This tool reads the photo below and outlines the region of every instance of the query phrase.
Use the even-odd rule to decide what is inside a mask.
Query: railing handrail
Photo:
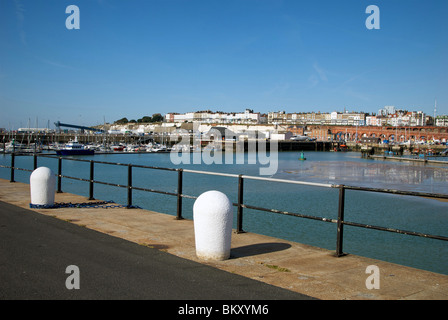
[[[73,179],[90,183],[89,194],[89,199],[94,201],[93,194],[93,187],[95,183],[124,188],[126,188],[128,200],[127,208],[133,208],[132,203],[132,190],[137,190],[175,196],[177,197],[177,219],[183,219],[182,214],[182,198],[198,198],[194,196],[182,194],[183,172],[198,174],[202,174],[238,178],[238,202],[232,204],[238,208],[237,215],[237,224],[236,233],[243,233],[242,223],[243,215],[243,208],[275,213],[337,224],[336,256],[341,256],[345,255],[343,251],[343,226],[347,225],[351,226],[390,232],[427,238],[448,241],[448,236],[434,235],[385,227],[363,224],[344,220],[345,190],[385,193],[400,195],[413,196],[432,198],[448,199],[448,194],[443,194],[375,188],[344,185],[319,183],[262,177],[239,174],[224,173],[178,168],[167,168],[151,166],[128,164],[91,160],[61,157],[50,155],[34,154],[34,169],[37,169],[37,156],[58,159],[58,184],[57,188],[58,192],[62,192],[61,187],[61,178]],[[335,188],[339,189],[338,219],[313,216],[301,213],[290,212],[274,209],[265,208],[244,204],[243,198],[244,192],[244,179],[303,185],[328,188]],[[177,192],[171,192],[153,189],[138,187],[132,185],[132,167],[178,172],[178,184]],[[127,185],[123,185],[100,181],[94,179],[94,164],[102,164],[124,166],[128,168],[128,181]],[[90,178],[86,179],[77,177],[62,175],[62,160],[67,160],[85,162],[90,163]],[[10,181],[14,183],[14,170],[33,171],[29,169],[15,167],[15,154],[11,153],[11,166],[0,165],[0,168],[11,168],[11,177]]]
[[[187,169],[183,168],[173,168],[150,166],[134,164],[128,164],[84,159],[68,158],[42,154],[38,154],[37,156],[59,159],[60,158],[67,160],[85,162],[92,162],[100,164],[104,164],[124,166],[129,166],[150,169],[173,171],[183,170],[183,172],[211,175],[230,177],[237,178],[241,176],[245,179],[269,181],[274,182],[294,184],[331,188],[339,188],[341,184],[331,184],[310,182],[293,180],[273,178],[236,174]],[[433,193],[429,193],[417,191],[409,191],[392,189],[382,188],[363,187],[359,186],[344,185],[345,189],[360,191],[364,191],[395,194],[413,196],[448,199],[448,194]]]
[[[244,179],[259,180],[274,182],[275,182],[304,185],[322,187],[329,188],[333,188],[337,187],[337,185],[331,184],[317,183],[301,181],[282,179],[272,178],[262,177],[243,175],[242,176]]]

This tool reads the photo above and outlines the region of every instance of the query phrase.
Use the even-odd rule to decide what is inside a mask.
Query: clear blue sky
[[[437,98],[437,114],[448,114],[448,1],[442,0],[306,0],[37,0],[0,0],[0,128],[34,127],[37,119],[39,127],[53,126],[55,121],[85,125],[101,124],[122,118],[135,119],[158,113],[204,110],[235,112],[250,108],[257,112],[279,111],[296,112],[318,111],[327,112],[348,110],[374,112],[388,104],[410,110],[422,110],[431,115]],[[365,25],[366,7],[372,3],[380,8],[380,30],[368,30]],[[65,8],[73,4],[80,8],[80,30],[67,30]]]

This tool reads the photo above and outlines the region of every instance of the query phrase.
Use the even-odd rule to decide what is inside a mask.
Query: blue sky
[[[265,112],[283,110],[287,112],[331,111],[354,111],[375,112],[386,105],[409,110],[422,110],[431,115],[437,98],[437,114],[448,114],[448,1],[440,0],[315,0],[69,0],[0,0],[0,126],[6,129],[31,126],[46,127],[49,120],[51,129],[55,121],[85,125],[94,125],[123,118],[136,119],[156,113],[185,112],[200,110],[235,112],[250,108],[257,112]],[[364,24],[368,16],[364,11],[372,3],[380,8],[380,30],[368,30]],[[64,24],[67,18],[66,7],[73,4],[80,9],[80,30],[68,30]]]

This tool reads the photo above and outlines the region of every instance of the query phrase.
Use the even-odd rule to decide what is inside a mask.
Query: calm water
[[[278,172],[271,177],[276,178],[314,182],[385,188],[448,194],[448,165],[433,165],[405,162],[361,159],[360,153],[306,152],[307,161],[298,161],[299,154],[295,152],[279,153]],[[448,202],[422,198],[356,191],[346,191],[345,220],[350,221],[444,236],[448,236]],[[441,273],[448,274],[448,242],[345,226],[344,231],[344,252],[370,257]],[[257,206],[329,218],[337,218],[338,190],[333,189],[245,179],[244,188],[244,203]],[[336,250],[336,224],[244,209],[243,230],[258,233],[329,249]],[[82,159],[166,167],[252,175],[259,175],[259,165],[248,164],[247,153],[245,164],[187,164],[173,165],[169,154],[109,154],[82,157]],[[237,202],[238,179],[189,173],[184,172],[183,193],[195,196],[209,190],[218,190],[227,194],[231,201]],[[177,172],[133,168],[133,186],[177,192]],[[133,190],[133,204],[143,208],[174,215],[176,211],[176,198],[171,196]],[[127,185],[127,168],[101,164],[95,164],[95,180]],[[126,189],[95,184],[95,198],[127,204]],[[75,161],[63,161],[63,174],[89,179],[89,164]],[[88,183],[63,178],[62,191],[88,196]],[[194,199],[183,198],[183,216],[192,220]],[[32,169],[32,157],[16,157],[16,166]],[[38,166],[47,166],[57,173],[57,160],[39,158]],[[29,183],[29,172],[16,171],[16,180]],[[0,168],[0,178],[9,179],[9,170]],[[11,156],[0,156],[1,163],[9,165]]]

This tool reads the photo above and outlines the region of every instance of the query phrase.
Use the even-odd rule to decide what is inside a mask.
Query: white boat
[[[17,142],[13,140],[14,141],[9,142],[5,144],[5,150],[6,152],[10,152],[22,150],[27,148],[27,146],[23,144]]]
[[[307,141],[309,138],[306,136],[299,135],[295,135],[291,137],[290,140],[295,141]]]
[[[57,150],[61,148],[62,147],[58,144],[60,143],[52,143],[48,145],[48,149],[51,150]]]
[[[147,151],[146,146],[135,144],[130,144],[126,146],[126,152],[145,152]]]
[[[151,148],[151,152],[163,152],[167,151],[167,147],[165,145],[157,144],[155,145]]]
[[[5,146],[4,150],[2,150],[2,152],[9,153],[15,152],[22,153],[30,153],[41,152],[41,147],[37,148],[34,144],[30,145],[29,146],[25,144],[19,143],[13,140],[13,141],[6,143]]]

